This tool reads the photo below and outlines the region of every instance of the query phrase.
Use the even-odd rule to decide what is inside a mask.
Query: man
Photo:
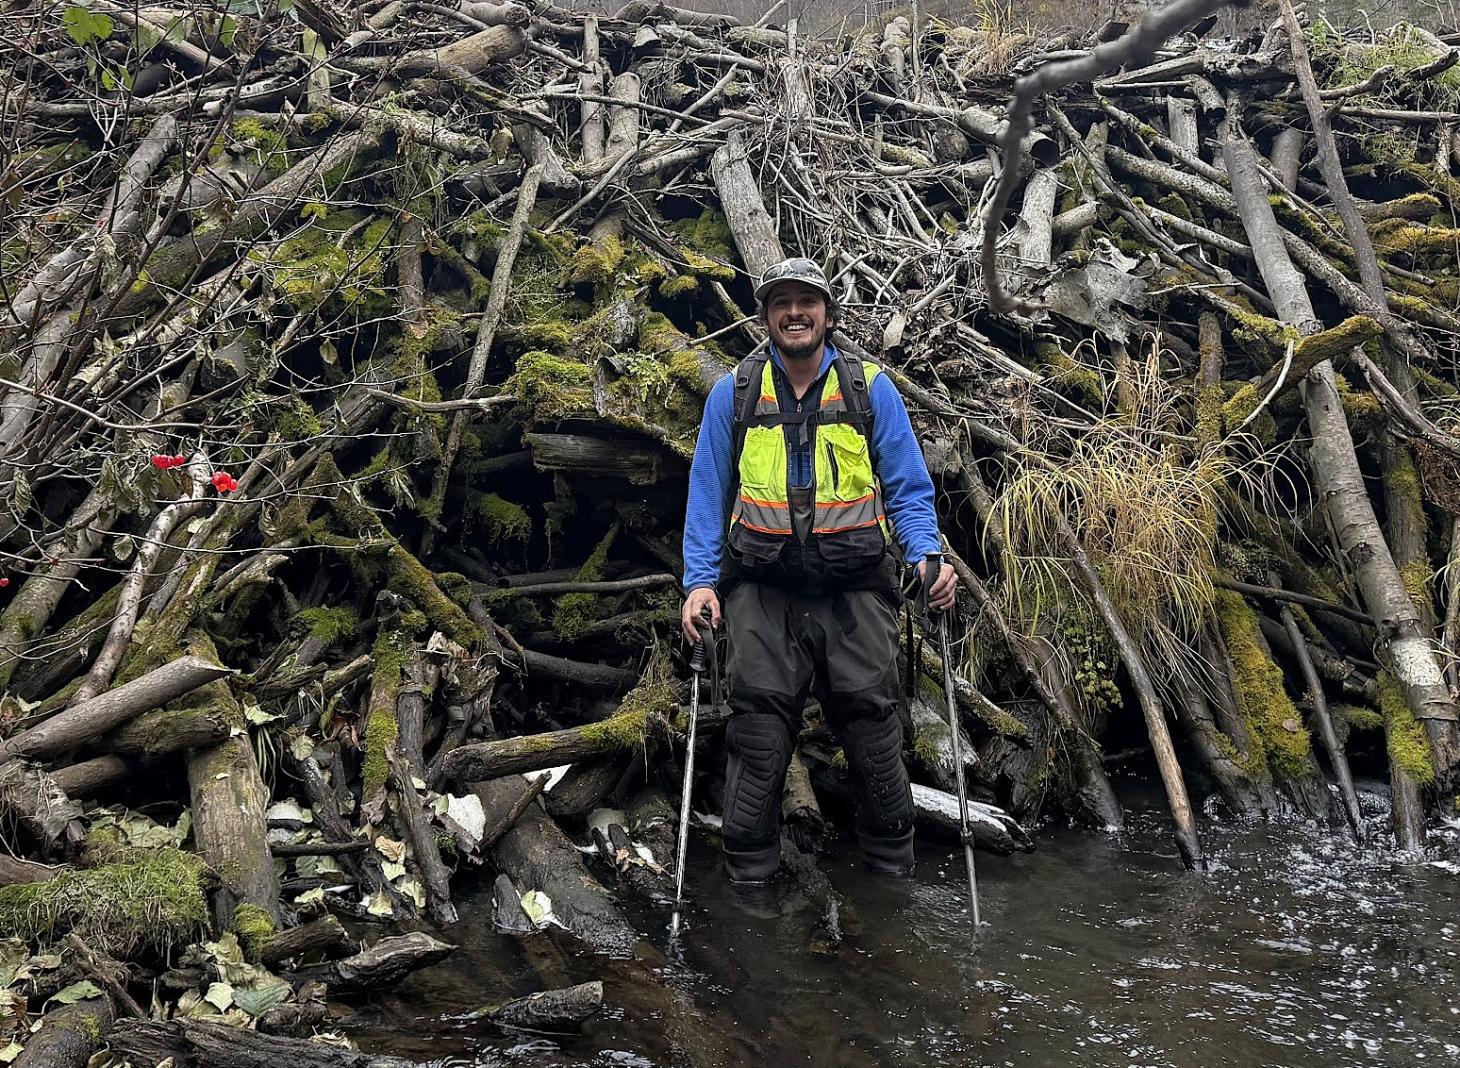
[[[719,625],[722,595],[729,634],[730,717],[726,732],[728,763],[722,828],[725,862],[732,881],[751,885],[769,880],[779,865],[779,824],[783,785],[806,699],[815,681],[827,722],[840,738],[857,787],[859,840],[870,868],[901,876],[913,871],[913,807],[902,747],[897,661],[899,580],[888,540],[894,534],[907,560],[917,561],[934,609],[950,608],[955,598],[955,575],[947,562],[925,577],[926,560],[940,551],[932,483],[901,397],[881,368],[839,352],[828,340],[839,315],[826,276],[812,260],[795,257],[767,268],[755,292],[771,343],[769,353],[750,356],[714,386],[707,401],[692,468],[684,539],[685,591],[682,625],[687,640],[697,642],[702,609]]]

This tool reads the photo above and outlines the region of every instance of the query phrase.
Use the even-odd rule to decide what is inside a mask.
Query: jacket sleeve
[[[726,374],[714,385],[707,399],[691,468],[682,551],[685,570],[682,584],[686,593],[701,587],[715,588],[719,580],[721,557],[728,518],[727,510],[731,471],[734,375]]]
[[[934,488],[902,397],[887,374],[878,374],[870,385],[870,401],[874,415],[871,442],[882,487],[887,516],[906,560],[915,563],[941,550],[934,500]]]

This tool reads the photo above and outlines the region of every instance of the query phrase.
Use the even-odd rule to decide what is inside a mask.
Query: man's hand
[[[712,627],[719,627],[721,620],[721,609],[717,594],[711,587],[698,587],[688,594],[682,608],[681,620],[682,630],[687,640],[692,646],[700,641],[700,625],[702,621],[702,608],[709,606]]]
[[[937,576],[928,592],[928,603],[931,608],[938,611],[946,611],[955,605],[957,583],[956,574],[951,564],[942,562]],[[926,582],[927,560],[916,565],[920,581]]]

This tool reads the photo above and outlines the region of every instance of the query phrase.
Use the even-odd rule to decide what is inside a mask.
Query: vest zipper
[[[839,493],[840,487],[839,472],[839,468],[831,442],[827,440],[826,445],[826,451],[830,467],[832,483],[834,493]]]

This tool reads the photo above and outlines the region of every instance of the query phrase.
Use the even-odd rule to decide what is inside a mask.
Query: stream
[[[1201,877],[1182,872],[1159,795],[1132,787],[1129,830],[1115,838],[1049,825],[1038,831],[1036,853],[1005,858],[978,855],[984,930],[976,951],[970,945],[962,854],[943,844],[919,843],[919,873],[909,882],[888,881],[865,873],[849,840],[821,861],[846,903],[844,944],[830,957],[806,952],[813,912],[791,889],[748,900],[726,885],[710,838],[694,841],[687,879],[693,902],[681,966],[664,970],[662,978],[689,997],[716,1033],[737,1035],[771,1065],[995,1065],[1205,1068],[1222,1065],[1322,1068],[1460,1063],[1460,908],[1460,866],[1453,859],[1403,866],[1377,847],[1358,855],[1345,837],[1308,828],[1202,822],[1213,871]],[[341,1023],[363,1048],[447,1066],[678,1065],[653,1004],[626,1011],[607,981],[604,1012],[576,1036],[506,1036],[460,1018],[483,1003],[529,992],[539,985],[518,944],[491,930],[489,883],[460,898],[462,922],[442,934],[459,952]],[[634,919],[662,949],[667,918],[640,912]],[[1362,795],[1372,823],[1382,827],[1384,799],[1375,783]],[[578,951],[572,982],[600,977],[600,962]],[[1460,856],[1459,823],[1438,836],[1448,857]]]

